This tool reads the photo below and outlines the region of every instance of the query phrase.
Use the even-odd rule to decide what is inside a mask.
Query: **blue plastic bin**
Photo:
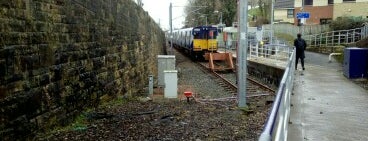
[[[367,74],[368,68],[367,70],[368,62],[368,48],[360,48],[354,47],[344,48],[344,64],[343,68],[344,74],[347,78],[351,79],[358,78],[366,78],[368,77]]]

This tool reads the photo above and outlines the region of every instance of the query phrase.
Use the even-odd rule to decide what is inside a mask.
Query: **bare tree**
[[[260,0],[250,0],[249,3],[249,4],[251,8],[252,9],[258,6],[258,1]]]
[[[205,24],[205,17],[207,17],[207,22],[210,24],[215,24],[219,23],[220,19],[220,11],[222,15],[222,21],[227,26],[231,26],[233,22],[236,22],[237,18],[237,4],[238,0],[188,0],[188,3],[185,9],[185,15],[186,13],[185,22],[185,27],[190,27],[197,26]],[[249,0],[249,4],[251,8],[259,8],[260,12],[260,15],[257,15],[257,23],[263,24],[268,23],[270,18],[271,4],[271,0]],[[208,6],[204,8],[199,8],[195,6]],[[214,13],[214,11],[219,11],[218,13]]]
[[[258,0],[258,5],[260,10],[260,14],[257,19],[257,25],[259,25],[269,23],[270,16],[271,6],[271,1],[269,0]]]
[[[223,22],[227,25],[231,25],[234,21],[236,14],[237,0],[189,0],[187,7],[185,9],[186,18],[185,19],[186,27],[190,27],[195,26],[204,25],[207,18],[207,23],[211,25],[212,24],[217,24],[220,22],[220,18],[221,18],[219,14],[221,13]],[[208,7],[201,8],[195,7],[198,6],[206,6]],[[214,13],[214,11],[219,11],[218,13]]]

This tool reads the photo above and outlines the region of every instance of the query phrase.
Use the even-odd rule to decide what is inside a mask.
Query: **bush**
[[[361,17],[338,17],[337,19],[331,22],[330,27],[333,30],[344,30],[357,28],[362,27],[364,22],[367,22],[367,20],[366,20]]]
[[[255,26],[262,26],[264,24],[269,24],[270,23],[269,20],[264,17],[261,17],[257,19],[255,24],[257,25]]]

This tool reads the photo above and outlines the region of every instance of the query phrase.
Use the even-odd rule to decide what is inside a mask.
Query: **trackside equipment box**
[[[355,78],[364,78],[368,77],[367,74],[368,68],[367,70],[368,62],[368,48],[363,48],[351,47],[349,48],[345,48],[344,51],[344,62],[343,67],[344,75],[348,78],[350,79]]]
[[[165,86],[164,73],[165,70],[175,70],[175,64],[176,60],[174,55],[159,55],[157,56],[158,60],[158,86],[161,87]]]

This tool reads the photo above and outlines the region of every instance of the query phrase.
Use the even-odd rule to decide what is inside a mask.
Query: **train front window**
[[[201,34],[200,33],[196,33],[195,31],[194,35],[194,39],[201,39]]]
[[[216,39],[218,31],[217,33],[217,29],[210,29],[208,32],[209,37],[207,38],[210,39]]]
[[[199,28],[195,28],[194,27],[193,32],[194,39],[216,39],[218,32],[217,33],[217,28],[203,28],[202,30]]]
[[[208,32],[209,37],[208,35],[208,39],[214,39],[214,31],[209,30],[211,31]]]
[[[194,32],[194,39],[206,39],[205,36],[206,38],[205,34],[202,33],[204,32]]]
[[[199,28],[195,28],[194,27],[193,32],[194,39],[204,39],[204,33],[203,35],[204,32]]]

